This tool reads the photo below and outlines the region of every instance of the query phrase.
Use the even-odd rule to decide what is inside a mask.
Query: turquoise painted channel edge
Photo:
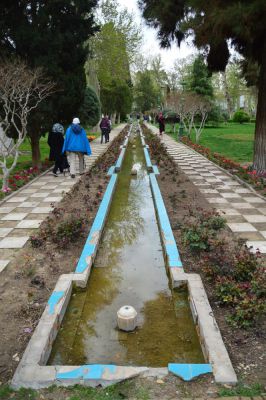
[[[178,250],[174,237],[168,216],[160,190],[159,186],[157,182],[155,174],[152,172],[149,176],[153,195],[154,197],[155,204],[158,215],[160,227],[163,238],[163,242],[165,247],[165,251],[168,258],[168,263],[170,268],[183,267]]]
[[[185,381],[189,381],[201,375],[209,373],[212,373],[212,366],[209,364],[168,364],[168,370],[175,375],[180,377]]]
[[[109,208],[109,207],[117,181],[117,174],[113,174],[109,182],[103,198],[90,231],[89,235],[85,244],[81,255],[76,268],[75,273],[83,273],[87,267],[87,263],[86,258],[94,255],[97,247],[97,243],[94,243],[94,237],[99,234],[99,233],[103,228],[104,224]]]

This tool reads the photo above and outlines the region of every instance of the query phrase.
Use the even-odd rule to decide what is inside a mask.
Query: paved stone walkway
[[[5,201],[0,206],[0,273],[5,268],[16,254],[17,250],[21,248],[25,245],[33,231],[39,227],[42,222],[47,216],[52,209],[51,203],[55,204],[61,201],[65,193],[71,190],[72,186],[80,179],[80,175],[73,179],[67,174],[58,176],[57,178],[52,175],[51,170],[37,179],[26,187]],[[126,125],[122,124],[118,127],[113,129],[110,136],[110,143],[106,144],[100,144],[100,138],[95,139],[91,144],[92,152],[92,156],[85,156],[86,170],[90,169],[95,160],[104,152],[111,142],[121,131]],[[76,162],[78,168],[78,159]]]
[[[249,189],[232,178],[223,170],[217,167],[205,157],[184,145],[176,141],[167,135],[164,135],[163,140],[166,146],[168,152],[174,159],[180,168],[196,186],[198,186],[200,191],[211,205],[219,211],[224,213],[227,220],[227,225],[236,236],[247,240],[247,246],[253,246],[253,251],[259,249],[261,253],[266,253],[266,201]],[[154,133],[158,134],[158,129],[150,124],[148,126]]]

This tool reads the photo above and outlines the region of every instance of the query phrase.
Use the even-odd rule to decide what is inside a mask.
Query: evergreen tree
[[[69,123],[73,116],[77,114],[84,100],[86,85],[84,66],[88,50],[84,45],[85,41],[94,34],[97,29],[94,24],[93,10],[99,0],[2,0],[0,10],[0,52],[7,57],[14,55],[23,59],[32,67],[43,67],[45,72],[57,85],[58,92],[41,104],[38,110],[30,118],[28,128],[28,135],[31,141],[33,162],[35,166],[40,163],[39,139],[51,126],[53,122]]]
[[[214,0],[210,2],[203,0],[139,0],[140,7],[142,8],[143,14],[149,25],[159,29],[158,35],[161,41],[162,46],[168,47],[174,39],[179,43],[189,34],[194,33],[194,42],[197,47],[206,50],[208,66],[211,71],[216,72],[225,70],[230,55],[228,47],[229,42],[245,59],[248,64],[257,63],[260,70],[259,75],[258,90],[259,88],[255,136],[254,157],[253,162],[254,168],[260,171],[266,171],[266,103],[264,98],[266,89],[266,2],[262,0],[234,0],[226,1]]]
[[[94,90],[90,87],[87,87],[85,91],[85,95],[83,104],[80,109],[78,114],[83,124],[87,124],[91,127],[94,127],[99,122],[101,115],[101,106],[100,101],[97,95]]]
[[[210,75],[208,71],[207,67],[204,62],[204,60],[202,56],[198,56],[193,63],[191,75],[191,79],[189,85],[189,90],[200,95],[201,95],[206,98],[211,99],[213,96],[213,89]]]

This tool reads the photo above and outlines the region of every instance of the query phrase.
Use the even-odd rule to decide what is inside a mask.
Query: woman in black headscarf
[[[64,142],[64,128],[61,124],[57,123],[53,125],[52,129],[49,133],[48,140],[48,144],[50,147],[50,151],[49,160],[51,161],[55,161],[55,164],[52,172],[55,177],[57,177],[57,174],[58,168],[61,173],[63,173],[64,165],[64,157],[62,153],[62,150]]]

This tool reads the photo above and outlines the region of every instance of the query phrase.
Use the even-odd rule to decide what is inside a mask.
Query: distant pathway
[[[78,174],[74,180],[68,175],[61,175],[54,177],[50,171],[38,178],[21,191],[5,201],[0,206],[0,273],[5,268],[16,254],[17,250],[23,247],[35,229],[37,229],[52,209],[51,203],[55,204],[61,201],[65,193],[71,190],[72,186],[81,178]],[[92,153],[91,157],[85,156],[86,168],[88,170],[99,156],[104,153],[111,143],[114,138],[119,134],[126,125],[122,124],[112,130],[110,137],[110,143],[100,145],[100,137],[91,142]]]
[[[233,179],[205,157],[184,145],[176,141],[167,135],[164,135],[163,141],[165,144],[168,152],[177,163],[180,168],[196,186],[198,186],[200,191],[211,205],[219,211],[224,213],[227,220],[227,225],[236,236],[247,240],[247,246],[253,246],[253,251],[259,249],[261,253],[266,253],[266,201],[237,181]],[[158,135],[158,129],[152,125],[148,124],[149,129]]]

